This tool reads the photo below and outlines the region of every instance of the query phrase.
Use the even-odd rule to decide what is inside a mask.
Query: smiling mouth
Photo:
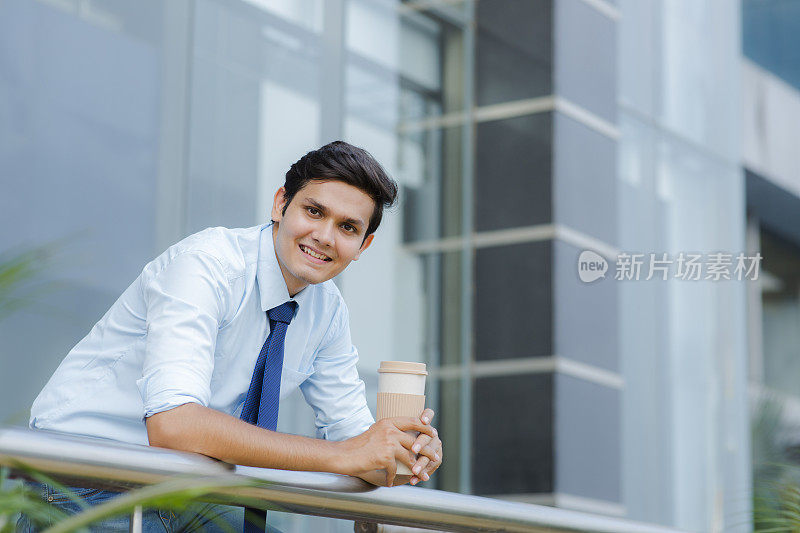
[[[325,255],[315,251],[303,245],[299,245],[300,249],[306,254],[316,259],[328,262],[333,260],[331,258]]]

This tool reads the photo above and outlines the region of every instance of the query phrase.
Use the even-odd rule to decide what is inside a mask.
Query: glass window
[[[0,336],[4,341],[2,358],[11,357],[13,371],[0,371],[0,422],[27,425],[30,405],[68,350],[83,337],[155,254],[156,196],[159,169],[160,79],[163,64],[161,3],[152,1],[129,3],[0,1],[0,173],[2,177],[0,250],[54,243],[60,252],[44,275],[54,281],[43,294],[32,294],[29,307],[0,321]]]
[[[762,271],[759,277],[762,299],[763,365],[764,385],[770,389],[791,395],[800,396],[800,382],[797,378],[800,373],[800,247],[786,240],[762,227],[760,234],[762,261]]]
[[[782,0],[742,0],[742,48],[745,56],[800,90],[800,3]]]

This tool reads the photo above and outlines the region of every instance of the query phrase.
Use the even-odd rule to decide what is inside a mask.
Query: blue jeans
[[[196,503],[190,505],[188,509],[176,512],[167,510],[143,509],[142,515],[143,533],[179,533],[200,531],[215,533],[229,532],[238,533],[243,529],[244,508],[206,503]],[[30,482],[26,484],[33,490],[39,492],[43,500],[49,502],[53,509],[58,509],[69,515],[77,514],[82,508],[62,492],[48,485]],[[112,518],[90,525],[90,533],[120,532],[129,533],[129,515]],[[97,505],[122,493],[95,489],[68,487],[89,505]],[[35,524],[26,515],[22,515],[17,522],[16,533],[35,533],[54,524],[57,517],[56,511],[52,510],[46,518],[46,522]],[[266,531],[278,531],[268,527]]]

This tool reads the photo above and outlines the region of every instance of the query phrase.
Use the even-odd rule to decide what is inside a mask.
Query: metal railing
[[[26,465],[67,484],[116,490],[124,490],[164,481],[174,476],[195,475],[205,478],[257,480],[259,484],[241,488],[219,488],[207,496],[217,502],[357,521],[450,531],[494,531],[527,532],[555,531],[625,533],[674,533],[672,529],[592,514],[408,486],[387,488],[373,486],[357,478],[326,473],[288,471],[230,465],[201,455],[151,447],[21,428],[0,428],[0,465],[8,467],[17,474],[25,474],[20,464]],[[135,524],[138,517],[135,513],[130,523]]]

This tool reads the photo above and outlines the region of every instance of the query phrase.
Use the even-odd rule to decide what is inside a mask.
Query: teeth
[[[317,253],[310,249],[304,246],[301,246],[302,250],[313,257],[323,260],[327,260],[328,258],[327,256]]]

